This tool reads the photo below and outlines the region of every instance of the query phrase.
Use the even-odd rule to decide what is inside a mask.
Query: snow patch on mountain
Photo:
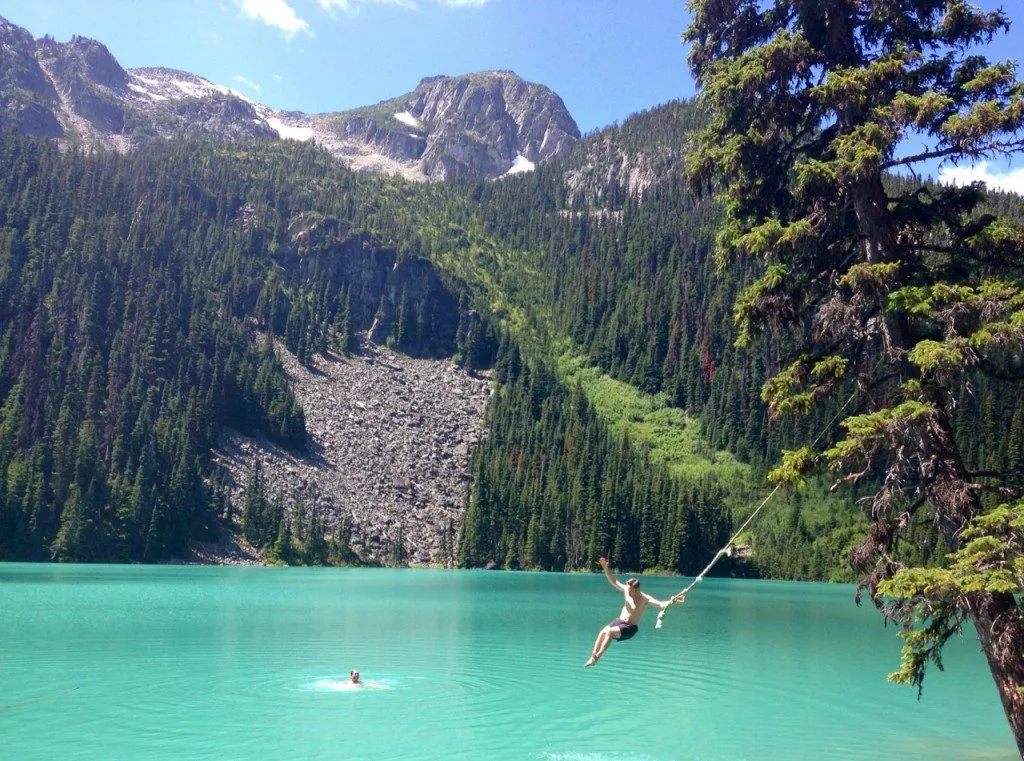
[[[424,128],[423,123],[413,115],[407,111],[403,111],[394,114],[394,118],[410,127],[421,130]]]
[[[504,173],[507,175],[517,174],[521,173],[530,172],[535,170],[535,163],[530,161],[519,153],[514,160],[512,166]]]
[[[212,88],[197,86],[190,82],[180,80],[176,80],[171,83],[184,92],[186,96],[190,97],[199,98],[209,95]]]
[[[220,95],[239,98],[255,107],[260,105],[242,93],[232,88],[211,82],[202,77],[178,70],[161,68],[143,68],[128,71],[129,81],[129,89],[136,95],[154,102],[163,101],[179,101],[185,99],[206,99]]]
[[[292,139],[300,141],[306,141],[314,139],[315,135],[313,129],[309,127],[295,126],[287,124],[279,118],[271,116],[266,118],[266,123],[279,134],[282,139]]]
[[[135,94],[139,96],[155,102],[164,101],[168,99],[167,97],[147,89],[147,88],[131,81],[128,86]]]

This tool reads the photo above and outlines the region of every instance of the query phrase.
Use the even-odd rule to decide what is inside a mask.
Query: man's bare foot
[[[591,656],[587,661],[585,664],[585,667],[590,667],[596,664],[598,659],[594,656]]]

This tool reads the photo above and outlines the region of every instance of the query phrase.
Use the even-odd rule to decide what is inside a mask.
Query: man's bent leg
[[[618,639],[620,635],[620,628],[607,625],[600,632],[595,643],[590,659],[585,663],[585,667],[589,667],[595,664],[609,647],[612,639]]]
[[[585,667],[589,667],[596,663],[598,657],[598,653],[602,648],[602,643],[605,636],[606,627],[600,630],[595,641],[590,658],[585,662]]]

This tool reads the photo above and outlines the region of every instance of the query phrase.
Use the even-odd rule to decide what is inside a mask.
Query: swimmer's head
[[[640,584],[639,579],[635,578],[631,578],[626,581],[627,586],[634,590],[639,589]]]
[[[360,676],[358,670],[352,670],[350,673],[350,679],[353,684],[358,684],[360,680]]]

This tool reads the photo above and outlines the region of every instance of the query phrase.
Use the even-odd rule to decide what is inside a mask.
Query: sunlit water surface
[[[855,608],[850,587],[709,579],[655,631],[651,613],[633,641],[614,644],[596,669],[582,668],[598,629],[618,612],[616,592],[599,576],[391,570],[0,565],[0,755],[5,759],[394,759],[616,761],[799,759],[1006,760],[1017,758],[996,693],[973,636],[949,645],[945,672],[930,674],[920,703],[913,690],[885,683],[885,674],[898,664],[899,641],[872,610]],[[679,579],[651,578],[643,586],[663,598],[682,586]],[[345,682],[350,669],[359,668],[366,683],[356,690]]]

